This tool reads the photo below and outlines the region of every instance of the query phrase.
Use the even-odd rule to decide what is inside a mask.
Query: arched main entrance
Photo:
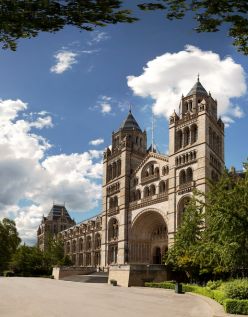
[[[158,211],[151,210],[143,213],[135,220],[132,226],[131,232],[131,236],[129,242],[129,263],[150,264],[161,264],[164,255],[168,249],[168,235],[167,226],[165,221],[162,215]]]

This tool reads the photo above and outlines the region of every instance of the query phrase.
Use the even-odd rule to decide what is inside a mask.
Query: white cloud
[[[103,114],[110,113],[112,109],[111,105],[109,104],[111,103],[104,102],[100,104],[101,110],[101,111]]]
[[[78,54],[71,51],[65,50],[63,51],[61,51],[54,55],[54,56],[56,60],[56,64],[50,68],[50,71],[56,73],[56,74],[60,74],[66,71],[67,70],[72,68],[72,65],[77,63],[76,56],[77,58]]]
[[[100,42],[108,40],[111,37],[105,32],[96,31],[91,34],[92,38],[89,42],[88,40],[88,45],[90,45],[90,46],[95,44],[99,44]]]
[[[232,98],[243,96],[246,92],[245,73],[241,65],[234,62],[231,57],[226,57],[222,60],[219,55],[211,51],[205,51],[190,45],[186,45],[185,50],[174,53],[166,53],[148,62],[140,76],[127,76],[128,85],[133,91],[135,95],[143,97],[150,97],[154,100],[153,111],[155,115],[162,115],[168,118],[172,113],[174,109],[178,110],[179,102],[182,94],[186,95],[190,90],[194,84],[198,73],[200,74],[200,80],[207,91],[211,91],[213,98],[218,99],[218,110],[220,115],[228,114],[237,117],[242,116],[243,111],[232,104]]]
[[[33,132],[33,128],[41,129],[54,126],[53,125],[51,116],[38,116],[31,121],[32,116],[27,115],[25,120],[21,119],[23,112],[27,110],[27,104],[19,100],[6,100],[0,102],[0,169],[1,173],[0,184],[0,217],[13,216],[22,237],[26,242],[35,241],[36,230],[41,218],[42,214],[47,214],[53,201],[65,202],[69,210],[81,212],[88,211],[97,206],[101,195],[101,186],[100,182],[102,175],[102,151],[92,150],[88,152],[81,153],[53,155],[48,156],[47,151],[53,146],[45,138],[38,134]],[[28,206],[19,204],[23,200],[27,200],[32,203]]]
[[[81,53],[86,54],[90,54],[88,55],[96,53],[100,51],[100,49],[96,49],[92,50],[82,50]]]
[[[103,143],[104,143],[104,139],[100,138],[99,139],[95,139],[90,141],[89,144],[95,146],[99,145]]]

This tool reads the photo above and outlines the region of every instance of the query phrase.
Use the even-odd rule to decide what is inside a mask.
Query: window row
[[[116,161],[118,162],[114,162],[107,167],[107,181],[114,179],[116,177],[120,176],[121,172],[121,160]]]
[[[220,136],[218,135],[217,134],[210,126],[209,129],[209,145],[214,151],[220,155],[221,155],[222,151],[222,141]]]
[[[158,186],[158,189],[155,188],[157,187],[153,184],[149,186],[146,186],[143,190],[143,198],[144,198],[158,194],[160,194],[168,192],[168,180],[164,181],[161,181]],[[139,189],[135,191],[132,191],[130,197],[130,201],[136,201],[141,199],[141,192]]]
[[[176,151],[190,144],[192,144],[196,142],[198,138],[198,128],[196,124],[194,124],[189,127],[185,127],[184,129],[181,129],[176,132],[175,141],[175,149]]]
[[[196,152],[195,150],[184,154],[177,157],[176,158],[175,162],[176,166],[190,162],[196,159]]]
[[[120,187],[120,183],[118,182],[108,187],[107,188],[107,194],[111,194],[117,191],[119,191]]]
[[[94,243],[92,242],[92,238],[91,236],[87,236],[86,239],[80,238],[78,241],[74,240],[70,242],[69,240],[66,244],[66,253],[74,253],[79,252],[92,250],[92,247],[94,247],[94,249],[100,249],[101,247],[101,236],[98,232],[95,236]]]
[[[184,169],[180,171],[179,176],[179,183],[180,185],[193,181],[193,172],[192,167],[191,169],[190,167],[185,170]]]
[[[219,171],[221,168],[221,164],[219,160],[215,158],[211,153],[210,155],[210,161],[212,165],[214,165]]]

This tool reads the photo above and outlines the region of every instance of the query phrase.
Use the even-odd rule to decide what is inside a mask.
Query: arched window
[[[155,170],[155,175],[158,176],[159,176],[159,167],[156,167]]]
[[[140,200],[141,198],[141,194],[140,190],[137,190],[136,193],[136,200]]]
[[[148,197],[149,195],[149,189],[150,188],[146,187],[144,189],[144,197]]]
[[[113,164],[113,177],[114,179],[117,175],[117,165],[115,161]]]
[[[150,196],[152,196],[156,194],[156,188],[154,184],[153,183],[150,187],[150,191],[149,189],[150,193]]]
[[[67,242],[66,251],[68,253],[70,253],[70,242]]]
[[[185,170],[181,170],[179,176],[179,183],[180,185],[186,183],[186,175]]]
[[[83,251],[84,243],[82,238],[80,238],[79,241],[79,251],[82,252]]]
[[[187,197],[183,197],[180,201],[178,205],[177,212],[177,228],[182,224],[183,216],[183,215],[190,200],[190,197],[186,196]]]
[[[109,241],[113,240],[117,240],[118,238],[118,222],[116,218],[112,218],[109,220],[108,231],[108,239]]]
[[[114,200],[112,196],[109,201],[109,207],[110,209],[114,207]]]
[[[114,198],[114,207],[118,207],[118,197],[116,195]]]
[[[189,101],[189,108],[188,106],[189,110],[190,111],[192,112],[192,101]]]
[[[191,126],[191,143],[195,143],[197,141],[198,137],[198,129],[197,124],[196,126],[195,124]]]
[[[159,184],[159,192],[160,194],[165,192],[165,182],[163,181],[162,180]]]
[[[210,126],[209,129],[209,144],[211,148],[213,146],[212,137],[212,130]]]
[[[95,236],[95,249],[100,249],[101,247],[101,237],[99,233],[98,232]]]
[[[73,240],[72,245],[72,252],[75,253],[76,251],[76,240]]]
[[[189,127],[186,127],[184,130],[184,146],[185,146],[189,145],[190,141],[190,132]]]
[[[117,176],[121,175],[121,160],[118,160],[117,163]]]
[[[176,144],[176,148],[177,150],[181,148],[182,148],[182,132],[180,129],[178,132],[177,130],[176,137],[176,142],[175,142]]]
[[[135,191],[132,191],[130,196],[130,200],[133,201],[137,200],[136,199],[136,196]]]
[[[189,167],[186,171],[186,181],[189,182],[193,180],[193,173],[192,168]]]
[[[86,250],[90,250],[91,248],[91,236],[87,236],[86,243]]]
[[[151,164],[149,170],[149,175],[153,175],[154,173],[154,166],[155,165]]]

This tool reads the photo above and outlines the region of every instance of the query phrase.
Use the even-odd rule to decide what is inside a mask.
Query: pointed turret
[[[199,78],[199,74],[197,80],[197,81],[193,87],[191,89],[187,95],[187,97],[193,95],[204,95],[208,96],[208,93],[207,92],[200,82]]]
[[[141,132],[141,130],[137,122],[132,114],[131,110],[130,109],[127,117],[123,122],[120,127],[121,130],[128,130],[126,131],[135,130],[139,130],[137,131]]]

